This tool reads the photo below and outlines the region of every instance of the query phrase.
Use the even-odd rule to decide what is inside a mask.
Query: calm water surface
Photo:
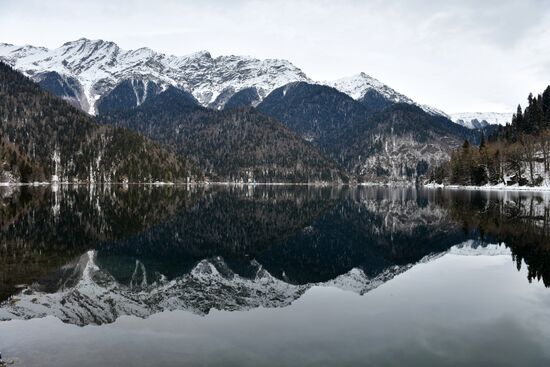
[[[86,188],[36,188],[0,189],[0,352],[16,366],[355,366],[549,365],[550,355],[550,195],[537,193],[452,191],[370,187],[353,188],[317,187],[174,187],[113,186]]]

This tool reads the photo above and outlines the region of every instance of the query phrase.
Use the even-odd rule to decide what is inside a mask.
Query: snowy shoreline
[[[423,185],[422,188],[435,189],[465,190],[480,191],[513,191],[550,192],[550,186],[516,186],[518,185],[508,186],[503,184],[495,185],[474,186],[468,185],[469,186],[455,185],[449,185],[429,183]]]
[[[132,185],[157,186],[206,186],[210,185],[227,186],[306,186],[345,186],[350,184],[334,182],[320,182],[302,183],[284,182],[262,183],[238,182],[188,182],[158,182],[130,182],[126,183],[122,182],[101,182],[97,183],[81,182],[34,182],[30,183],[12,182],[0,182],[0,187],[14,187],[29,186],[33,187],[48,186],[102,186],[115,185],[119,186]],[[375,183],[371,185],[379,185]]]
[[[0,187],[16,187],[29,186],[33,187],[50,186],[140,186],[138,185],[147,186],[326,186],[356,186],[371,187],[375,186],[393,188],[416,187],[415,183],[399,182],[392,182],[388,183],[374,182],[349,183],[329,182],[298,183],[288,182],[258,183],[222,182],[189,182],[191,183],[161,182],[136,182],[132,183],[110,182],[97,183],[77,182],[38,182],[28,183],[0,182]],[[418,186],[418,188],[481,191],[513,191],[536,192],[550,192],[550,186],[509,186],[501,184],[497,185],[474,186],[450,185],[430,183]]]

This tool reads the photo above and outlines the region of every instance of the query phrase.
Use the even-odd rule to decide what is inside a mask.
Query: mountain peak
[[[371,81],[375,81],[379,83],[380,83],[378,80],[372,77],[364,72],[361,72],[357,74],[350,77],[348,78],[353,79],[351,78],[367,80]]]
[[[101,39],[94,39],[94,40],[84,37],[82,37],[78,39],[77,40],[65,42],[62,46],[80,45],[83,44],[111,44],[115,45],[115,43],[110,41],[105,41]]]
[[[404,103],[418,106],[427,112],[433,115],[439,115],[446,116],[445,113],[430,106],[417,103],[410,98],[400,93],[371,76],[363,72],[351,76],[345,77],[332,81],[325,82],[323,83],[334,88],[350,96],[354,99],[360,101],[367,98],[373,93],[377,94],[390,103]]]
[[[194,58],[203,58],[212,59],[211,53],[208,51],[204,50],[200,50],[200,51],[190,54],[189,57]]]
[[[214,59],[210,53],[204,50],[185,56],[166,55],[146,48],[135,50],[123,50],[116,43],[99,39],[81,38],[67,43],[56,49],[23,49],[18,46],[0,46],[0,58],[18,70],[33,78],[46,72],[55,71],[63,78],[75,79],[73,94],[79,97],[78,105],[82,106],[91,114],[95,114],[98,100],[111,92],[125,80],[152,82],[163,89],[170,85],[190,92],[201,105],[210,106],[221,94],[226,101],[231,95],[247,88],[255,87],[261,100],[274,89],[293,81],[310,81],[303,72],[288,61],[261,60],[243,56],[219,56]]]
[[[454,122],[470,129],[477,129],[486,127],[488,125],[505,125],[511,123],[513,112],[503,112],[505,113],[497,112],[464,112],[458,113],[450,114],[450,119]]]
[[[360,73],[325,83],[349,95],[356,100],[361,99],[369,90],[374,89],[382,94],[386,97],[396,102],[402,102],[401,99],[408,98],[399,94],[396,91],[385,85],[376,79],[361,71]]]

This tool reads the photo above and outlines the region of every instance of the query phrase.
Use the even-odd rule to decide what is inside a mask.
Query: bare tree
[[[536,141],[534,137],[530,135],[522,135],[519,140],[523,153],[523,159],[527,164],[529,168],[529,172],[530,180],[531,184],[534,184],[534,165],[536,161]]]
[[[550,169],[550,130],[545,130],[540,133],[539,137],[539,141],[540,149],[542,153],[543,157],[544,167],[545,172],[548,172]]]
[[[522,165],[523,157],[523,149],[519,143],[514,143],[508,147],[507,152],[506,161],[506,165],[509,170],[514,173],[517,179],[518,183],[522,181],[522,173],[523,169]]]

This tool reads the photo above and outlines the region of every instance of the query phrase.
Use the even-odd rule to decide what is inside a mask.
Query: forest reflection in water
[[[313,286],[330,286],[364,294],[414,267],[449,253],[507,254],[513,256],[518,268],[527,267],[528,281],[540,281],[550,286],[550,246],[548,238],[550,196],[542,193],[426,190],[410,188],[282,186],[129,186],[61,187],[35,187],[1,188],[0,229],[0,320],[27,319],[52,315],[67,323],[79,325],[112,323],[122,315],[145,317],[168,310],[184,310],[203,315],[214,309],[230,311],[289,306]]]

